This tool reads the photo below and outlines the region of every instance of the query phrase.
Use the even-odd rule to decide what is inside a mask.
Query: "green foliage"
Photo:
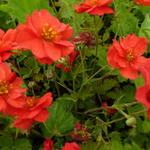
[[[144,80],[142,76],[141,75],[132,82],[134,82],[136,87],[143,86],[144,84]]]
[[[125,4],[124,1],[116,0],[114,2],[114,4],[116,13],[114,18],[112,22],[111,29],[115,34],[121,36],[125,36],[130,33],[137,33],[138,31],[138,19],[135,17],[133,13],[128,10],[132,9],[128,7],[131,6],[129,0],[126,0]]]
[[[11,150],[9,149],[14,150],[21,150],[19,149],[26,150],[32,150],[32,148],[31,144],[28,139],[24,138],[16,139],[14,140],[11,134],[5,133],[4,134],[0,136],[0,149],[3,150]]]
[[[54,135],[61,136],[66,133],[67,133],[73,129],[75,121],[75,119],[71,113],[71,112],[66,109],[61,103],[61,101],[56,101],[50,109],[49,108],[50,115],[48,119],[45,124],[46,124],[46,127],[48,131],[49,136],[50,135]],[[67,106],[67,103],[66,104]]]
[[[7,0],[7,3],[0,5],[0,10],[5,11],[3,12],[8,12],[13,19],[18,19],[19,22],[24,22],[26,18],[26,16],[30,14],[35,10],[43,9],[47,9],[52,13],[54,12],[53,9],[51,9],[48,5],[48,0],[32,0],[34,1],[28,0],[19,0],[21,1],[15,0]]]

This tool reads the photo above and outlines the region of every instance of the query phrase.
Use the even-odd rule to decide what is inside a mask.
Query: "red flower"
[[[145,85],[143,86],[138,88],[136,92],[136,97],[137,101],[138,101],[144,105],[148,108],[150,108],[150,85]]]
[[[150,108],[150,61],[148,58],[146,62],[147,63],[145,63],[139,67],[139,69],[143,77],[144,77],[145,83],[144,85],[138,88],[137,87],[136,94],[136,99],[141,103],[147,107]]]
[[[19,77],[18,78],[14,72],[11,72],[11,71],[7,64],[3,63],[1,63],[0,66],[0,111],[4,113],[8,114],[9,108],[9,106],[13,108],[20,108],[24,106],[24,101],[22,99],[23,96],[26,91],[26,89],[21,88],[22,83],[23,83],[21,79]]]
[[[44,142],[44,150],[53,150],[53,146],[54,144],[52,140],[50,139],[46,139]]]
[[[150,109],[148,109],[147,114],[148,119],[150,120]]]
[[[75,9],[77,13],[81,13],[85,12],[90,14],[92,15],[96,15],[103,16],[105,14],[111,14],[113,13],[113,9],[111,9],[108,5],[112,3],[112,0],[86,0],[79,5],[80,6],[75,6]]]
[[[73,51],[70,55],[65,58],[60,58],[62,59],[58,60],[58,63],[56,65],[57,68],[62,69],[63,69],[64,72],[69,72],[70,71],[73,64],[73,63],[78,55],[79,53],[79,51]]]
[[[47,10],[42,10],[40,11],[34,11],[32,15],[28,17],[26,23],[23,25],[19,25],[17,29],[18,31],[17,37],[16,40],[20,46],[20,47],[28,49],[30,49],[35,56],[39,62],[46,64],[50,64],[58,60],[62,57],[69,55],[74,49],[74,45],[70,42],[68,40],[72,35],[73,31],[71,27],[62,23],[56,18],[51,15]]]
[[[74,142],[70,143],[65,143],[65,144],[62,149],[63,150],[81,150],[79,146],[79,145]]]
[[[150,0],[134,0],[137,4],[146,6],[150,6]]]
[[[129,34],[126,38],[122,39],[121,37],[120,42],[120,43],[115,40],[113,41],[113,45],[109,48],[108,53],[108,54],[107,58],[108,62],[112,67],[117,68],[120,70],[122,76],[126,77],[124,78],[135,79],[138,75],[138,69],[139,65],[142,65],[146,60],[147,59],[142,56],[141,56],[145,51],[147,47],[148,43],[147,39],[139,37],[133,34]]]
[[[39,98],[27,97],[25,97],[26,105],[25,104],[24,109],[19,110],[21,111],[16,112],[17,117],[14,123],[14,127],[19,128],[23,130],[30,128],[33,123],[33,122],[37,121],[40,122],[45,122],[47,119],[49,114],[48,113],[47,107],[51,105],[52,103],[52,95],[49,91],[49,93],[46,93],[43,97]]]
[[[4,61],[9,58],[12,53],[11,50],[15,49],[17,45],[15,42],[16,32],[16,30],[10,29],[5,33],[4,31],[0,29],[0,62]]]

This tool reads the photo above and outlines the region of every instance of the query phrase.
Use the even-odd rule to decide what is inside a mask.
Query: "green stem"
[[[53,0],[49,0],[50,4],[52,4],[52,6],[56,14],[57,14],[56,5],[55,7],[55,2]]]
[[[125,116],[120,118],[119,118],[111,121],[106,124],[109,125],[123,120],[127,118]],[[138,114],[146,112],[148,110],[143,109],[145,110],[141,110],[137,112],[130,114],[133,115],[138,115]]]
[[[99,73],[107,67],[107,65],[101,68],[90,77],[82,84],[79,90],[80,92],[82,90],[83,86],[84,86],[92,79]]]
[[[97,27],[96,16],[94,16],[94,21],[95,31],[94,29],[95,34],[94,32],[95,36],[96,43],[95,50],[95,61],[97,59],[98,51],[98,43],[99,45],[98,40],[99,37],[97,31]]]

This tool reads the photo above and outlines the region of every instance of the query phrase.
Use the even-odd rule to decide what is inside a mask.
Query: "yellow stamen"
[[[42,29],[42,34],[41,34],[44,39],[48,41],[50,41],[54,39],[57,35],[58,34],[55,30],[55,29],[51,27],[47,24],[45,24]]]
[[[26,102],[28,106],[29,107],[33,107],[35,104],[35,99],[32,98],[28,98],[26,101]]]
[[[129,50],[126,56],[126,58],[128,62],[132,62],[133,61],[135,57],[132,50]]]
[[[0,95],[5,94],[9,93],[8,92],[8,83],[5,81],[0,81]]]

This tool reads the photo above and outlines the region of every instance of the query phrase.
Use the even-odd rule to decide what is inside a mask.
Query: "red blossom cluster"
[[[114,40],[112,45],[109,48],[107,58],[109,64],[113,67],[119,69],[122,76],[126,78],[132,79],[136,79],[137,77],[140,72],[145,80],[145,85],[141,87],[138,88],[136,92],[136,98],[137,100],[148,108],[148,118],[150,118],[150,70],[150,59],[143,56],[142,56],[146,50],[148,45],[148,41],[146,38],[142,37],[137,37],[137,36],[133,34],[130,34],[125,37],[126,38],[121,38],[119,42],[115,40]]]
[[[1,72],[0,81],[0,110],[3,114],[13,116],[15,120],[14,121],[13,126],[22,130],[29,129],[35,121],[40,122],[45,122],[48,117],[48,112],[47,108],[52,104],[52,93],[48,92],[43,96],[39,98],[26,96],[26,89],[21,87],[23,82],[21,78],[17,77],[17,76],[4,61],[8,59],[12,54],[14,54],[13,50],[17,49],[21,51],[24,50],[30,50],[39,62],[45,64],[51,64],[55,62],[64,57],[69,57],[68,62],[70,66],[71,66],[76,57],[78,52],[74,50],[74,45],[68,40],[72,35],[73,31],[70,26],[62,23],[56,18],[51,15],[47,10],[43,10],[39,11],[34,11],[32,15],[27,17],[27,21],[23,24],[19,24],[16,29],[10,29],[5,33],[0,29],[0,74]]]

